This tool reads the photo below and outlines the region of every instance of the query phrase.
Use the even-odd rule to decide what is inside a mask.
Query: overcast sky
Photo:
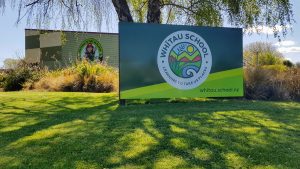
[[[34,28],[36,27],[27,25],[25,20],[20,23],[16,26],[17,15],[17,11],[13,10],[8,7],[3,15],[0,15],[1,26],[0,27],[0,67],[4,66],[3,65],[3,61],[7,58],[16,58],[21,57],[25,55],[25,35],[24,28]],[[300,1],[298,0],[291,0],[292,4],[293,4],[294,18],[298,23],[291,25],[293,32],[289,31],[289,34],[283,39],[281,43],[278,42],[278,39],[273,37],[272,28],[265,27],[261,27],[262,29],[261,34],[253,34],[250,36],[247,34],[245,34],[243,39],[244,43],[244,46],[250,43],[258,41],[269,42],[273,43],[277,50],[283,53],[285,57],[293,62],[300,62],[300,9]],[[115,15],[112,20],[112,25],[108,27],[110,28],[104,27],[101,28],[101,32],[118,32],[117,26],[118,22]],[[48,29],[60,29],[55,27],[51,27]],[[94,31],[97,29],[93,28],[88,31]]]

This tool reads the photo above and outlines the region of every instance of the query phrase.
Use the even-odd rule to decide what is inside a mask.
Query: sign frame
[[[135,23],[119,22],[119,94],[120,104],[123,100],[134,99],[150,99],[173,98],[183,98],[181,97],[190,98],[213,97],[244,97],[243,60],[243,35],[242,28],[209,27],[191,26],[179,25],[157,24]],[[215,79],[222,76],[234,76],[235,80],[231,81],[238,84],[236,88],[217,88],[217,91],[213,91],[213,90],[209,88],[200,90],[203,92],[210,93],[216,92],[223,93],[218,96],[213,94],[194,96],[196,95],[184,95],[185,91],[191,91],[206,82],[206,78],[210,77],[212,73],[208,70],[209,73],[207,75],[200,83],[194,86],[189,88],[179,87],[171,84],[167,82],[166,78],[164,76],[163,78],[167,84],[161,85],[161,87],[169,86],[168,91],[170,87],[182,91],[177,91],[176,90],[177,94],[171,94],[169,93],[165,95],[152,94],[150,90],[155,89],[154,92],[158,93],[155,88],[150,88],[144,90],[149,90],[148,96],[144,95],[140,97],[138,95],[129,97],[130,90],[124,90],[124,79],[122,79],[124,75],[124,63],[122,63],[124,60],[124,53],[123,40],[127,37],[123,37],[122,29],[124,28],[124,25],[130,25],[135,26],[140,26],[145,28],[143,31],[148,33],[146,30],[146,26],[152,27],[160,27],[165,33],[165,29],[172,27],[178,27],[176,29],[169,31],[169,36],[177,32],[184,31],[189,32],[189,34],[195,33],[197,35],[201,38],[207,48],[210,48],[211,42],[206,43],[207,34],[205,38],[200,35],[190,30],[194,30],[201,29],[207,32],[212,31],[217,31],[220,35],[220,31],[224,30],[226,32],[235,32],[240,37],[235,37],[237,40],[238,48],[235,54],[240,56],[236,57],[239,63],[234,66],[230,66],[234,68],[227,71],[229,72],[225,72],[228,69],[225,69],[223,74],[214,74],[218,71],[213,70],[214,76],[212,77]],[[210,57],[212,61],[211,66],[214,66],[214,51],[211,52]],[[162,43],[156,46],[160,46],[157,52],[158,54],[162,47]],[[168,35],[164,37],[160,37],[160,39],[167,39]],[[228,93],[237,93],[235,94],[223,94],[227,92]],[[155,65],[159,71],[159,65]],[[195,73],[199,73],[201,74],[201,70]],[[124,95],[124,91],[127,91],[126,95]],[[186,58],[179,61],[185,61]],[[142,88],[146,86],[141,86],[138,88]],[[160,60],[156,58],[158,63]],[[213,47],[213,50],[216,50],[215,47]],[[206,60],[202,58],[203,62]],[[165,43],[165,40],[161,41]],[[209,53],[212,51],[209,49]],[[228,84],[224,85],[228,87]],[[137,90],[138,92],[143,90]],[[126,46],[129,47],[128,43]],[[133,35],[136,37],[138,35]],[[128,38],[131,40],[133,38]],[[196,65],[191,65],[192,67]],[[208,78],[211,80],[213,78]],[[136,42],[133,44],[137,44]]]

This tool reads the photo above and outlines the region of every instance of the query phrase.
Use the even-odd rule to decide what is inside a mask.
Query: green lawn
[[[50,168],[150,168],[250,168],[300,168],[300,103],[292,102],[274,102],[223,100],[215,100],[173,101],[174,103],[164,102],[153,104],[132,104],[125,107],[118,106],[116,94],[61,93],[17,92],[11,93],[0,93],[0,168],[35,168],[39,169]]]

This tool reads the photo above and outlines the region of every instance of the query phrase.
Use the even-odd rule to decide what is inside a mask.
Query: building
[[[114,33],[83,32],[70,31],[48,30],[26,29],[25,32],[25,61],[28,63],[37,63],[44,67],[51,69],[56,69],[66,67],[73,64],[78,60],[87,59],[101,62],[105,62],[109,65],[114,67],[118,67],[119,59],[119,55],[118,34]]]

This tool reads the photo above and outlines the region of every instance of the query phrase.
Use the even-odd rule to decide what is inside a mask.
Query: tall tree
[[[160,0],[148,0],[148,5],[147,22],[150,23],[159,23],[162,21],[160,20],[161,14],[161,4]]]
[[[261,31],[260,27],[265,26],[272,27],[276,37],[285,36],[290,26],[294,21],[293,16],[292,5],[289,0],[12,0],[0,0],[0,9],[2,12],[9,3],[13,8],[18,8],[19,14],[18,21],[27,16],[28,23],[34,23],[39,25],[47,25],[51,21],[56,21],[60,20],[62,26],[85,26],[89,24],[95,24],[99,26],[105,21],[110,22],[113,14],[112,11],[116,11],[119,21],[132,22],[165,23],[182,24],[212,26],[221,26],[225,22],[237,27],[241,27],[246,29],[251,28],[257,28],[258,32]],[[278,33],[282,30],[282,34]]]
[[[244,53],[244,65],[247,67],[251,67],[269,65],[278,65],[283,63],[283,57],[282,53],[278,52],[272,43],[260,42],[255,42],[246,46],[243,53]]]
[[[6,69],[14,69],[18,67],[18,64],[22,61],[20,59],[16,59],[8,58],[3,61],[4,67]]]
[[[129,7],[126,0],[112,0],[112,2],[118,15],[118,17],[120,21],[133,22],[133,19],[131,14],[130,11]]]

